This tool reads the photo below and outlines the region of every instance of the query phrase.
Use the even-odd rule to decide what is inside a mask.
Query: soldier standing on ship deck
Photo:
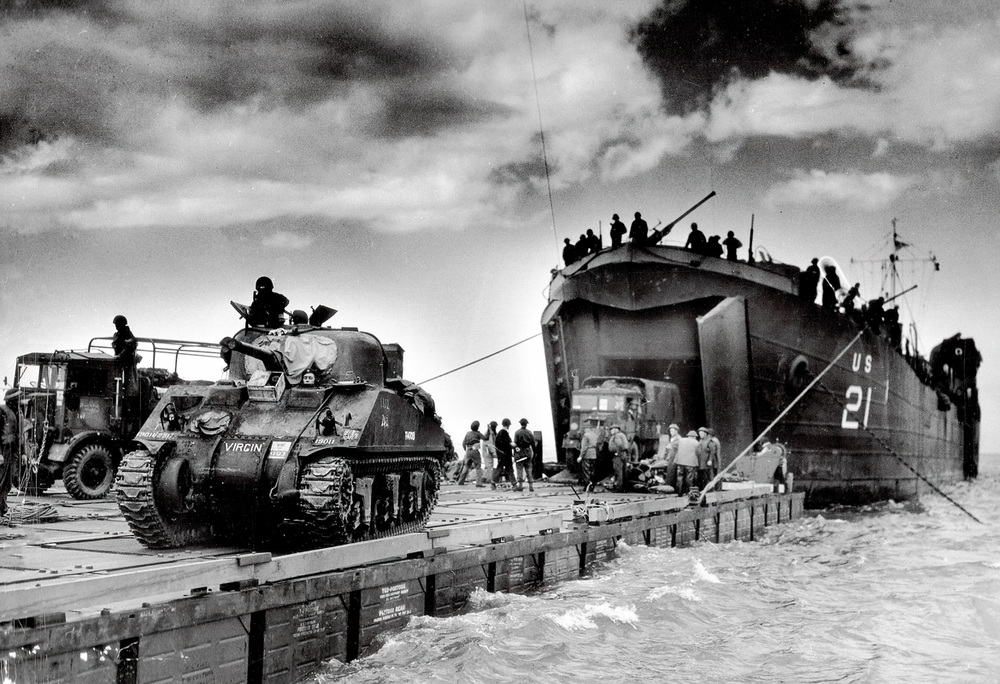
[[[493,484],[498,484],[502,478],[506,478],[513,490],[517,488],[517,481],[514,470],[513,459],[513,442],[508,429],[511,425],[511,421],[507,418],[503,418],[501,422],[501,427],[497,433],[495,441],[495,445],[497,452],[497,466],[494,471],[493,480]]]
[[[837,301],[836,292],[841,286],[840,280],[836,272],[836,267],[832,265],[827,265],[824,270],[822,305],[824,309],[832,312],[837,310]]]
[[[816,291],[820,278],[820,271],[818,265],[818,258],[813,258],[810,265],[800,274],[800,295],[802,299],[811,303],[815,303]]]
[[[705,254],[707,244],[705,235],[698,227],[697,222],[691,224],[690,232],[684,247],[699,254]]]
[[[586,233],[586,237],[588,244],[588,252],[594,254],[598,253],[603,247],[601,238],[594,233],[593,229],[588,229]]]
[[[642,246],[646,244],[648,240],[648,224],[641,218],[641,213],[636,211],[634,220],[631,225],[629,233],[629,237],[632,243],[638,246]]]
[[[695,479],[698,462],[697,450],[698,446],[697,432],[691,429],[685,437],[680,438],[677,443],[677,448],[675,461],[677,468],[675,483],[675,490],[678,495],[685,495],[690,487],[695,486]]]
[[[737,261],[737,249],[742,246],[742,242],[736,238],[733,231],[728,231],[727,238],[721,242],[726,247],[726,258],[731,261]]]
[[[562,252],[562,256],[565,266],[568,266],[577,261],[578,257],[576,246],[571,242],[570,238],[564,238],[564,245]]]
[[[627,230],[623,222],[619,221],[619,216],[616,212],[612,217],[612,222],[610,228],[611,243],[612,249],[619,247],[622,245],[624,235],[626,234]]]

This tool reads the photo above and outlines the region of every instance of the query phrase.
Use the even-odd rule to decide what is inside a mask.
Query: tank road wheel
[[[171,548],[207,542],[211,539],[211,527],[184,504],[189,492],[187,476],[189,472],[180,458],[158,458],[146,451],[140,450],[127,453],[119,466],[116,482],[116,494],[119,507],[133,533],[142,544],[150,548]],[[172,482],[164,482],[168,491],[164,496],[158,491],[161,487],[161,474]]]
[[[67,492],[74,498],[80,500],[98,499],[107,495],[114,480],[115,471],[113,454],[109,448],[101,444],[91,444],[75,452],[64,466],[62,476]]]

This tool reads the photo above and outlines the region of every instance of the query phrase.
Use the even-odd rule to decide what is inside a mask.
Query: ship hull
[[[826,311],[797,295],[797,268],[774,265],[757,266],[705,257],[672,247],[626,248],[601,252],[556,274],[550,287],[550,302],[542,318],[555,432],[557,445],[569,427],[569,393],[586,376],[625,375],[676,382],[684,399],[680,419],[684,431],[706,425],[715,429],[723,442],[722,463],[728,464],[766,429],[765,440],[787,445],[796,488],[806,492],[809,506],[914,498],[929,486],[955,482],[975,473],[978,450],[978,423],[947,402],[916,371],[919,362],[895,349],[883,335],[861,329],[844,315]],[[751,451],[734,469],[759,481],[769,481],[777,459]],[[798,395],[822,371],[822,378],[802,397]],[[773,428],[767,428],[794,402]]]

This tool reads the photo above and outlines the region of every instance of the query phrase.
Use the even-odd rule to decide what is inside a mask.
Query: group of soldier
[[[891,345],[901,351],[902,333],[898,307],[885,308],[886,300],[882,296],[863,302],[859,307],[856,301],[860,296],[860,283],[854,283],[840,299],[838,294],[843,288],[835,265],[826,264],[820,272],[819,259],[813,258],[810,264],[800,275],[799,286],[800,298],[810,302],[815,301],[818,287],[822,287],[821,305],[823,309],[832,313],[842,313],[860,327],[864,326],[877,334],[884,332]]]
[[[729,231],[725,240],[718,235],[706,237],[696,223],[692,223],[684,248],[702,255],[737,260],[737,251],[743,244],[735,235],[733,231]],[[670,231],[671,225],[658,232],[651,233],[648,225],[639,212],[635,212],[631,227],[627,229],[617,213],[613,214],[610,228],[611,248],[615,249],[621,246],[627,233],[629,240],[632,244],[642,246],[655,244]],[[596,235],[592,229],[588,229],[575,243],[569,238],[564,238],[564,245],[562,255],[566,267],[591,254],[595,254],[603,249],[603,235]]]
[[[522,491],[526,481],[529,491],[533,491],[536,444],[534,435],[528,428],[529,421],[525,418],[519,419],[520,428],[511,436],[509,430],[512,421],[504,417],[499,425],[495,420],[490,422],[485,433],[480,431],[480,421],[473,421],[462,442],[463,455],[450,464],[453,481],[463,486],[471,475],[476,487],[485,487],[487,483],[494,490],[506,480],[513,491]]]
[[[718,472],[721,444],[712,428],[704,427],[689,431],[682,437],[678,424],[669,424],[667,434],[661,436],[656,454],[649,458],[641,459],[638,447],[625,433],[619,424],[612,424],[605,429],[598,420],[592,418],[584,428],[580,444],[580,471],[583,485],[596,486],[603,471],[602,465],[610,463],[611,474],[609,485],[613,491],[621,492],[635,490],[673,492],[679,495],[687,495],[693,490],[700,491],[708,485]]]

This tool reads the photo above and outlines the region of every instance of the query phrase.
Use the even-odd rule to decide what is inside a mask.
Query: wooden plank
[[[292,554],[275,558],[271,562],[241,567],[235,557],[172,564],[98,575],[94,574],[66,579],[55,579],[44,583],[36,582],[21,583],[4,589],[0,621],[63,610],[69,611],[131,600],[146,600],[153,586],[158,594],[186,595],[196,587],[215,588],[222,584],[256,578],[260,583],[278,581],[374,563],[432,549],[431,542],[423,532]]]
[[[508,537],[519,537],[536,535],[543,530],[560,529],[563,518],[562,514],[545,514],[502,519],[480,523],[465,525],[449,528],[447,536],[439,537],[432,540],[434,547],[451,548],[458,546],[480,544],[489,544],[492,540]]]

